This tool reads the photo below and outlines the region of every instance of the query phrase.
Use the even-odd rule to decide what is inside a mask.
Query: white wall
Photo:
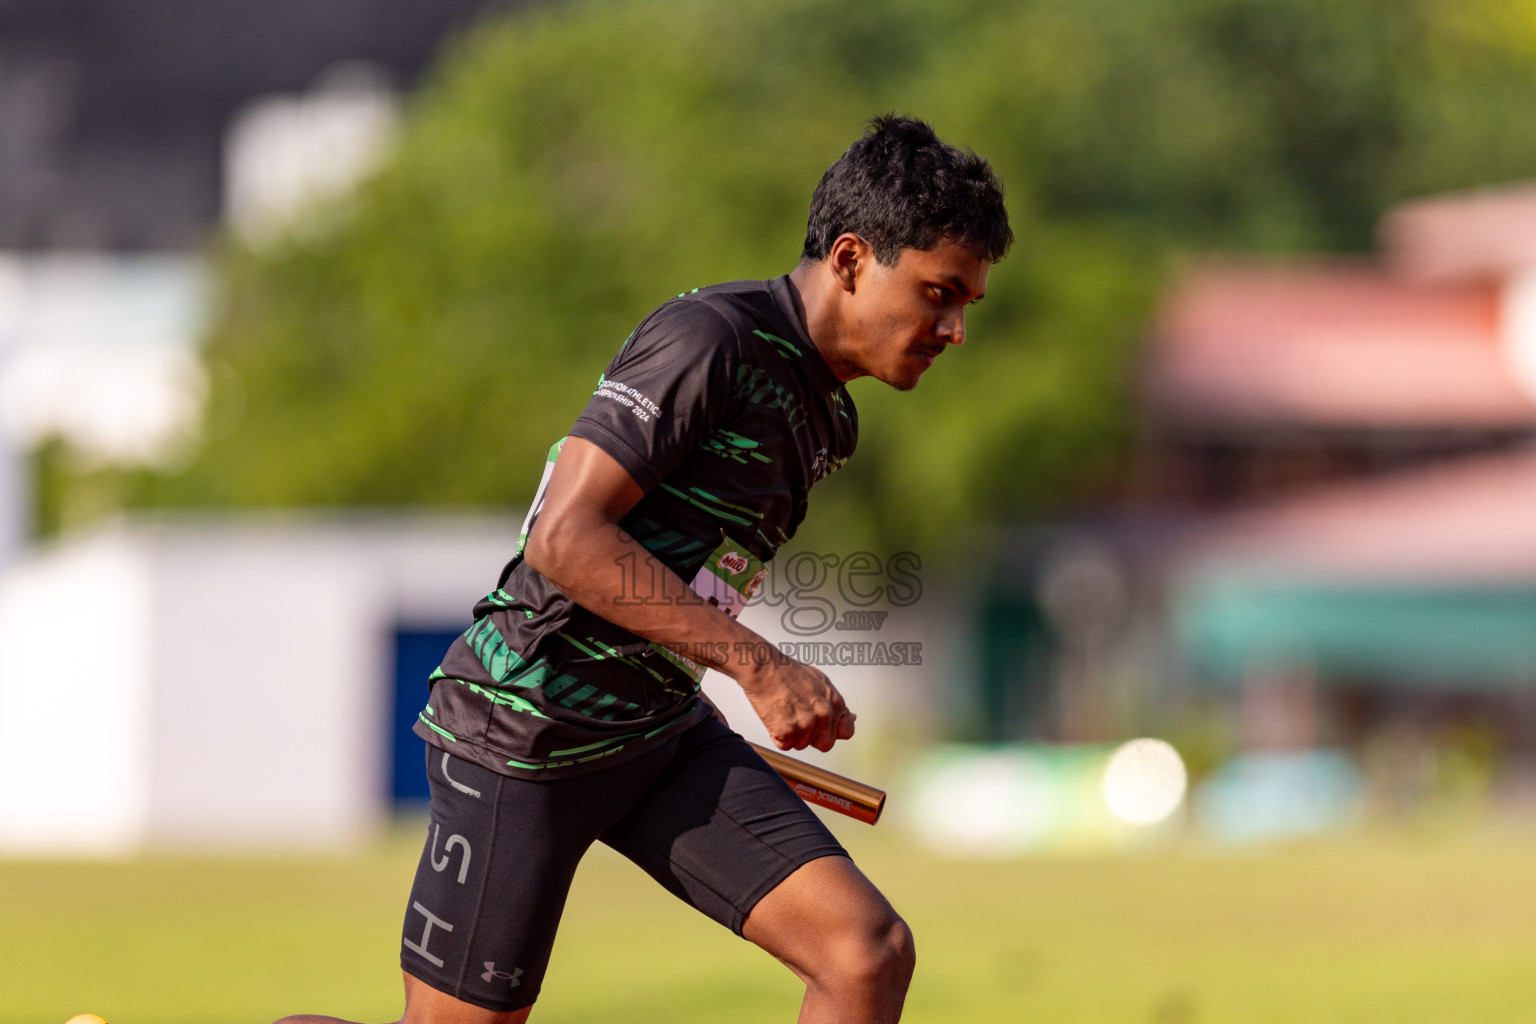
[[[160,840],[215,838],[244,845],[284,841],[297,833],[315,845],[346,843],[377,824],[382,811],[376,790],[386,753],[387,677],[384,645],[391,625],[381,614],[381,597],[367,583],[367,563],[360,551],[296,533],[231,535],[227,534],[157,537],[151,543],[156,614],[152,627],[157,682],[152,692],[149,831]]]
[[[148,716],[152,671],[151,626],[153,611],[148,565],[141,548],[123,535],[106,535],[32,559],[0,580],[0,848],[17,852],[67,851],[104,854],[127,851],[144,841],[150,735]]]
[[[0,851],[112,854],[152,845],[335,847],[366,839],[388,815],[390,648],[395,628],[465,622],[474,602],[490,589],[515,543],[518,519],[486,517],[177,520],[112,528],[28,558],[0,580]]]

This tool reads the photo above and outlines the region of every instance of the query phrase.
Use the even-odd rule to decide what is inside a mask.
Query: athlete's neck
[[[840,315],[844,289],[839,286],[826,261],[803,260],[789,275],[792,296],[807,334],[838,381],[845,382],[866,374],[849,356],[845,343],[845,336]]]

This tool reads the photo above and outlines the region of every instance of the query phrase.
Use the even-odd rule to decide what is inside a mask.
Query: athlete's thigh
[[[904,943],[910,948],[910,933],[888,900],[849,858],[823,858],[801,866],[757,903],[743,927],[743,936],[784,962],[804,978],[833,963],[858,963],[869,950],[884,947],[898,931],[906,936]]]
[[[626,811],[638,794],[645,790],[664,761],[640,760],[596,775],[537,782],[503,776],[431,748],[427,757],[432,810],[426,842],[406,910],[401,952],[401,969],[434,990],[478,1007],[506,1012],[532,1005],[539,992],[566,897],[579,860],[601,831]]]
[[[823,823],[742,738],[712,717],[684,734],[669,766],[633,808],[600,838],[630,859],[677,896],[740,935],[746,918],[760,900],[803,865],[820,858],[848,856]]]

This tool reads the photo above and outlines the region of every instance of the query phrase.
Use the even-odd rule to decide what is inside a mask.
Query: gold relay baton
[[[797,795],[807,802],[833,810],[872,825],[878,822],[886,799],[886,792],[797,759],[770,748],[748,741],[750,746],[782,777],[786,780]]]

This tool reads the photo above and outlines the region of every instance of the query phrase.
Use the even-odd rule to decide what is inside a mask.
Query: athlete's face
[[[943,240],[928,250],[904,249],[895,265],[883,266],[868,252],[855,271],[846,354],[862,373],[875,377],[900,390],[909,390],[947,347],[965,341],[965,307],[984,297],[991,263],[950,240]]]

